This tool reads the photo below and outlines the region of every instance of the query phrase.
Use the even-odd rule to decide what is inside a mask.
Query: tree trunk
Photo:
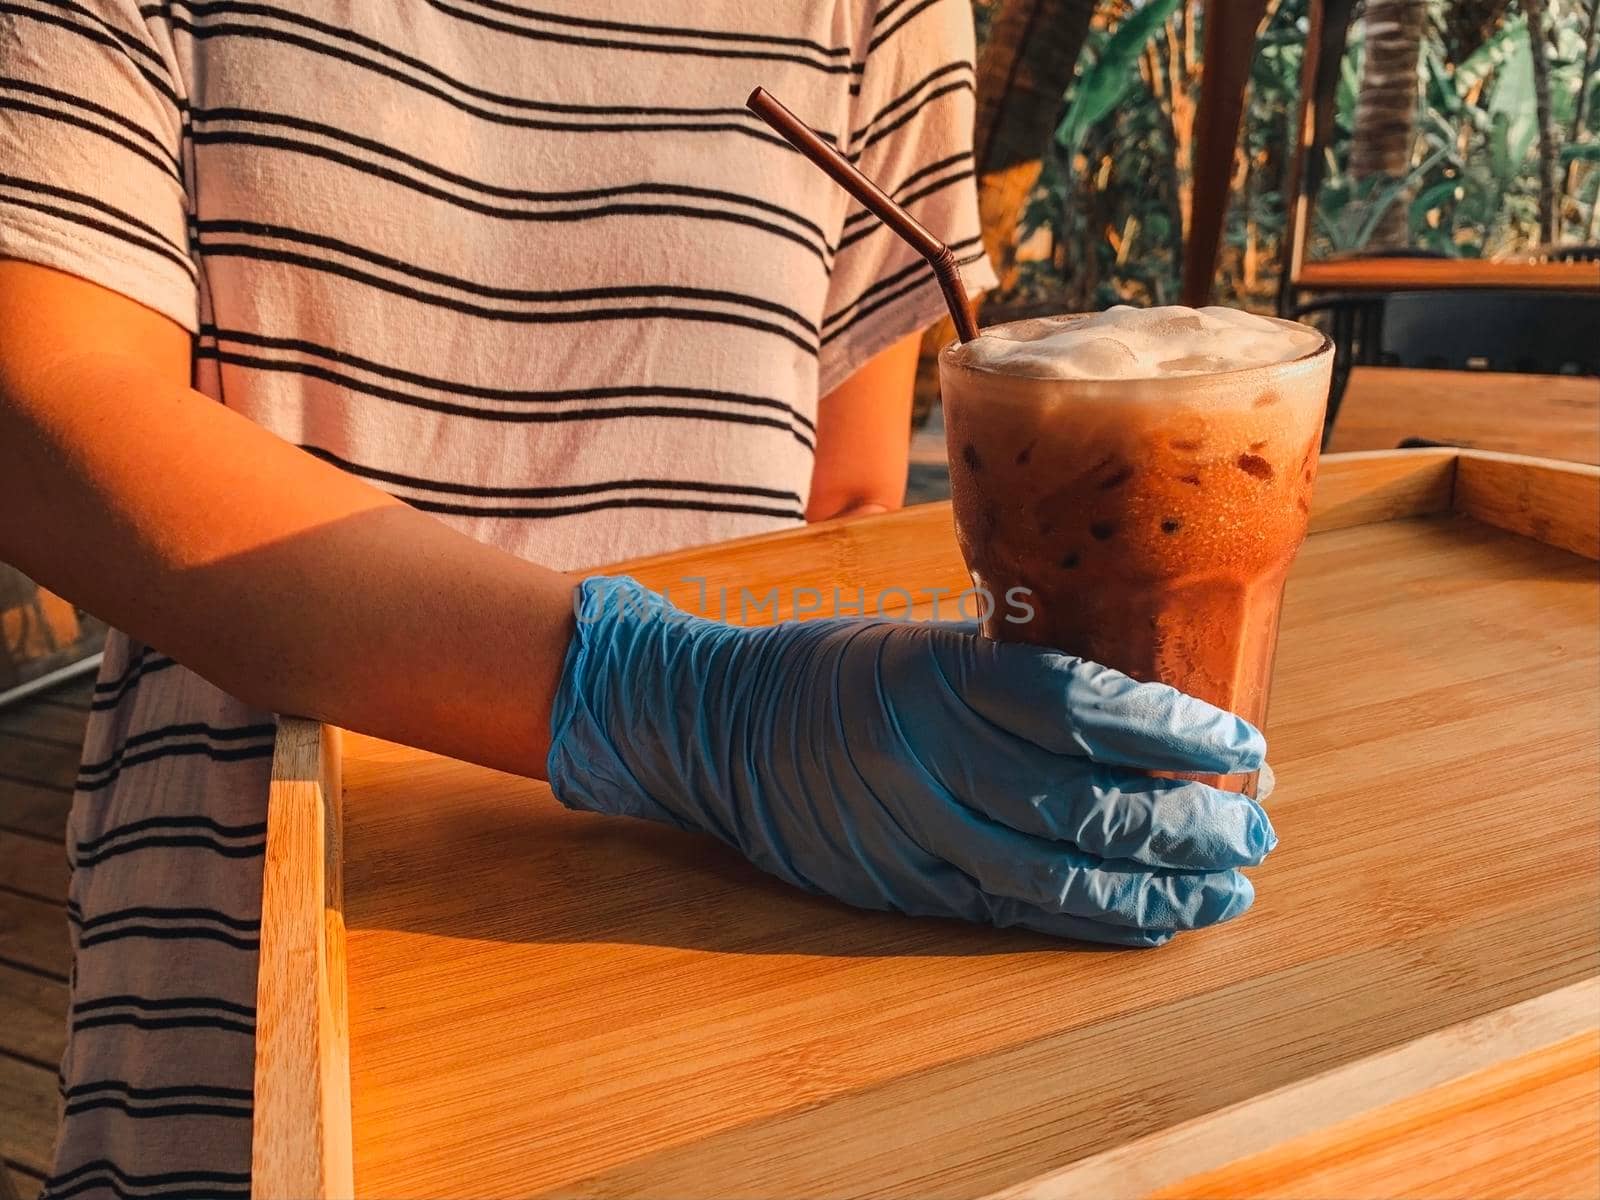
[[[1178,133],[1177,111],[1181,102],[1178,96],[1173,47],[1176,39],[1173,23],[1169,21],[1164,37],[1155,37],[1147,48],[1152,93],[1162,125],[1162,134],[1169,153],[1162,158],[1159,184],[1168,207],[1169,225],[1167,245],[1172,261],[1173,278],[1181,278],[1185,229],[1185,199],[1179,169],[1188,143]]]
[[[984,245],[1004,291],[1015,284],[1018,272],[1015,254],[1020,218],[1040,175],[1043,156],[1061,114],[1064,95],[1072,77],[1094,13],[1094,0],[995,0],[988,35],[977,57],[974,153]],[[917,376],[913,421],[918,426],[925,420],[938,395],[936,353],[954,334],[947,318],[931,328],[923,338]]]
[[[1350,159],[1351,176],[1375,202],[1382,202],[1385,181],[1394,182],[1406,176],[1414,146],[1420,48],[1427,21],[1427,0],[1369,0],[1364,20],[1365,56],[1355,118]],[[1368,248],[1390,248],[1406,246],[1408,197],[1401,193],[1388,198],[1384,212],[1374,225]]]
[[[1538,136],[1538,214],[1541,242],[1548,245],[1557,240],[1555,176],[1557,151],[1555,133],[1551,116],[1547,37],[1544,0],[1523,0],[1522,5],[1526,18],[1533,68]]]
[[[1016,282],[1015,245],[1021,215],[1040,174],[1042,156],[1061,114],[1062,99],[1073,74],[1093,14],[1094,0],[1001,0],[978,60],[975,147],[980,209],[986,247],[1004,289]]]
[[[1585,83],[1600,66],[1596,58],[1597,37],[1600,37],[1600,0],[1591,0],[1586,38],[1579,76],[1579,88],[1568,144],[1576,144],[1581,138],[1586,127],[1587,106],[1590,90]],[[1579,164],[1577,158],[1568,163],[1563,190],[1564,194],[1571,197],[1576,205]],[[1596,198],[1595,208],[1600,209],[1600,197]],[[1575,213],[1581,221],[1581,208]]]

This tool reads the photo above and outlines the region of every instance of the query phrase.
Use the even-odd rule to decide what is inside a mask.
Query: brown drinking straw
[[[928,261],[938,281],[957,331],[958,340],[964,342],[978,337],[977,327],[952,250],[789,110],[759,86],[748,96],[747,105],[782,137],[830,177]]]

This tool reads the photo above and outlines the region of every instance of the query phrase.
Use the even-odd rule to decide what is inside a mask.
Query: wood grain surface
[[[1304,263],[1293,284],[1297,290],[1308,292],[1351,291],[1387,291],[1476,288],[1578,291],[1600,290],[1600,263],[1493,261],[1467,259],[1353,258]]]
[[[1593,1167],[1600,1147],[1600,1123],[1588,1122],[1585,1106],[1519,1089],[1492,1089],[1492,1105],[1474,1104],[1467,1115],[1475,1121],[1491,1110],[1512,1130],[1519,1115],[1546,1105],[1553,1120],[1530,1136],[1500,1137],[1469,1124],[1453,1128],[1463,1114],[1451,1098],[1478,1092],[1485,1079],[1507,1070],[1524,1082],[1528,1072],[1513,1069],[1556,1055],[1564,1083],[1581,1070],[1583,1041],[1600,1036],[1600,979],[1589,979],[1484,1015],[1084,1159],[1060,1171],[993,1194],[983,1200],[1102,1200],[1107,1197],[1286,1195],[1305,1176],[1335,1165],[1344,1178],[1315,1180],[1316,1195],[1351,1200],[1359,1196],[1413,1196],[1435,1181],[1453,1190],[1446,1195],[1487,1199],[1488,1194],[1460,1181],[1459,1160],[1427,1152],[1427,1140],[1466,1134],[1478,1143],[1475,1169],[1515,1167],[1526,1149],[1548,1131],[1566,1143],[1578,1171]],[[1546,1187],[1523,1195],[1547,1197],[1595,1195],[1597,1189]],[[1413,1156],[1398,1169],[1392,1155],[1397,1143]]]
[[[1487,523],[1592,558],[1600,558],[1600,525],[1597,521],[1596,480],[1600,478],[1600,468],[1574,463],[1547,464],[1537,470],[1529,469],[1534,460],[1510,454],[1476,453],[1459,459],[1452,500],[1455,510]]]
[[[1593,1030],[1354,1118],[1328,1131],[1289,1141],[1250,1159],[1151,1194],[1150,1200],[1277,1200],[1383,1200],[1401,1195],[1409,1200],[1547,1200],[1551,1197],[1588,1198],[1600,1192],[1600,1030]]]
[[[1105,950],[941,922],[858,912],[774,883],[707,838],[562,810],[541,785],[363,738],[347,738],[345,861],[355,1186],[367,1196],[969,1196],[995,1191],[1587,979],[1600,972],[1600,847],[1597,587],[1594,562],[1453,512],[1461,466],[1450,454],[1330,458],[1319,490],[1317,523],[1289,582],[1269,736],[1280,785],[1270,804],[1283,843],[1255,876],[1259,902],[1244,919],[1146,953]],[[945,586],[964,577],[943,506],[930,512],[848,524],[670,559],[640,573],[657,581],[692,574],[738,584]],[[1396,514],[1429,515],[1354,525],[1358,513]],[[1599,472],[1577,484],[1600,509]]]
[[[1600,464],[1600,378],[1519,374],[1502,372],[1425,370],[1390,367],[1354,367],[1328,445],[1331,452],[1392,449],[1408,438],[1419,438],[1496,451]]]
[[[50,1169],[49,1157],[53,1146],[58,1098],[54,1073],[0,1055],[0,1157],[21,1167],[34,1176],[41,1176]],[[29,1185],[31,1180],[20,1178],[15,1182],[19,1188]]]
[[[0,829],[0,885],[6,892],[65,905],[68,875],[64,847],[56,843]]]
[[[255,1200],[309,1200],[352,1195],[348,1032],[344,954],[341,757],[336,730],[294,717],[280,720],[272,771],[262,902],[262,924],[256,1024],[252,1188]]]

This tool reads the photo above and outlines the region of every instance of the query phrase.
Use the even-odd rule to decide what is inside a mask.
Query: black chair
[[[1322,446],[1326,449],[1347,385],[1352,365],[1375,365],[1380,344],[1384,296],[1353,294],[1330,296],[1296,306],[1289,315],[1294,319],[1317,325],[1329,336],[1334,348],[1330,389],[1324,425]]]
[[[1600,291],[1594,294],[1548,291],[1423,291],[1329,297],[1296,308],[1296,319],[1324,316],[1326,330],[1335,344],[1334,378],[1325,425],[1325,439],[1332,429],[1352,365],[1383,365],[1421,368],[1500,371],[1545,374],[1600,375]]]
[[[1403,292],[1384,296],[1378,361],[1384,365],[1448,369],[1475,369],[1542,374],[1600,375],[1600,290],[1592,294],[1550,291],[1493,291]]]

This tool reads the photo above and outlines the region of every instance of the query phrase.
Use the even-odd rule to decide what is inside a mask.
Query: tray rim
[[[278,723],[269,800],[261,921],[261,958],[258,978],[252,1196],[274,1200],[323,1200],[354,1195],[353,1134],[343,916],[341,751],[338,729],[304,718],[283,715]],[[1310,534],[1452,511],[1591,559],[1600,559],[1600,466],[1473,449],[1449,448],[1347,452],[1323,457],[1311,515]],[[842,570],[872,573],[889,541],[926,535],[949,536],[950,506],[947,500],[877,516],[844,519],[616,564],[603,570],[634,574],[649,586],[665,586],[691,565],[708,584],[734,580],[732,567],[752,546],[776,552],[806,544]]]

